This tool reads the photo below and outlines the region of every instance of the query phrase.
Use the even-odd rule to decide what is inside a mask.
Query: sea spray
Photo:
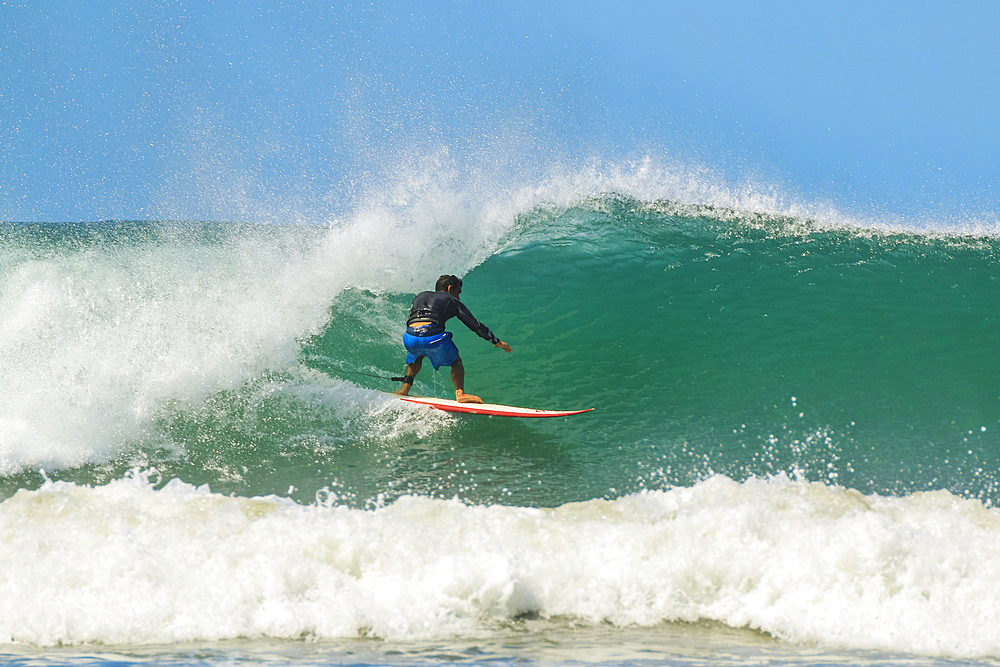
[[[259,237],[255,232],[180,225],[137,225],[132,235],[120,233],[111,244],[98,227],[79,244],[71,242],[77,231],[72,225],[55,232],[69,239],[59,246],[37,248],[38,255],[6,263],[0,297],[3,312],[1,349],[3,386],[0,444],[0,467],[6,474],[34,464],[60,468],[113,457],[122,445],[142,436],[159,409],[170,400],[195,403],[220,390],[232,388],[266,369],[294,362],[298,352],[296,338],[323,324],[330,297],[307,288],[291,275],[309,249],[291,244],[274,232]]]

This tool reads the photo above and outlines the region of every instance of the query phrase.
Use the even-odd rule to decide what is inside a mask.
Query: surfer
[[[464,366],[450,332],[445,331],[445,323],[449,319],[456,316],[473,332],[509,353],[513,349],[498,338],[484,325],[476,320],[470,311],[460,300],[463,280],[453,275],[441,275],[437,281],[434,291],[420,292],[413,300],[403,339],[408,355],[406,361],[406,371],[398,395],[408,395],[425,357],[429,358],[435,370],[443,366],[451,366],[451,378],[455,387],[456,400],[461,403],[483,403],[480,397],[464,393]]]

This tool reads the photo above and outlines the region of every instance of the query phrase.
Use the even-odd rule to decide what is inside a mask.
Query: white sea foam
[[[50,253],[6,266],[0,296],[0,472],[8,474],[28,466],[63,466],[107,459],[124,442],[141,434],[160,407],[169,401],[195,402],[219,390],[232,388],[262,370],[295,363],[298,350],[297,337],[315,330],[323,323],[332,294],[316,289],[315,281],[302,286],[300,269],[305,257],[301,249],[240,239],[209,246],[181,239],[119,247],[102,246],[78,252]]]
[[[284,498],[231,498],[173,480],[158,490],[140,473],[98,488],[51,482],[35,492],[24,490],[0,504],[0,640],[39,645],[82,642],[147,643],[235,637],[328,638],[371,635],[395,640],[490,634],[510,619],[527,613],[623,626],[712,619],[737,627],[757,628],[789,641],[955,656],[1000,656],[1000,512],[940,491],[899,498],[866,496],[854,491],[779,477],[738,482],[719,476],[690,487],[575,503],[552,509],[466,505],[461,502],[410,496],[368,511],[320,504],[304,507]]]

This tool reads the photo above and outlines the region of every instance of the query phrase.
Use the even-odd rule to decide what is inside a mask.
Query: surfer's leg
[[[464,379],[465,375],[464,366],[461,359],[459,357],[451,366],[451,375],[456,391],[456,400],[460,403],[483,403],[481,397],[464,393]]]
[[[397,395],[408,395],[413,385],[413,380],[421,368],[423,357],[419,357],[414,362],[407,364],[405,374],[407,381],[404,381],[401,387],[396,392]]]

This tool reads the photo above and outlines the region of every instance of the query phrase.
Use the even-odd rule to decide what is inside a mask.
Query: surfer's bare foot
[[[457,402],[462,403],[475,403],[482,404],[483,402],[481,398],[477,396],[465,393],[459,390],[460,391],[456,391],[456,398]]]
[[[399,389],[394,393],[397,395],[404,396],[408,395],[409,391],[409,387],[407,386],[403,386],[405,387]]]

